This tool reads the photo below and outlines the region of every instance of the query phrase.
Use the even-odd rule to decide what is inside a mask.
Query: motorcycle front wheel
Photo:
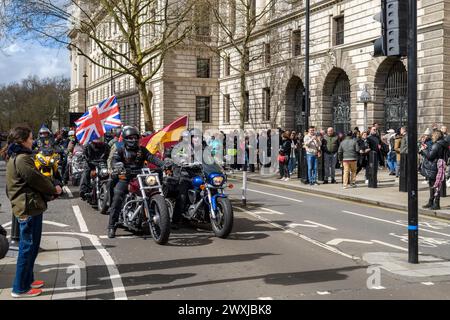
[[[161,245],[167,244],[170,234],[170,217],[168,208],[164,197],[160,194],[156,194],[151,197],[149,205],[150,210],[153,212],[152,218],[149,214],[149,226],[151,234],[155,242]]]
[[[213,219],[213,217],[210,217],[211,221],[211,225],[214,233],[217,237],[222,238],[227,238],[231,231],[233,226],[233,222],[234,216],[232,206],[230,200],[227,198],[223,198],[217,197],[217,206],[216,219]]]

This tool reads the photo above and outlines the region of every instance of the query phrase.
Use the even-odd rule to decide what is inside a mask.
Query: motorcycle
[[[182,164],[179,168],[182,174],[180,178],[173,177],[173,170],[166,170],[164,180],[164,189],[166,198],[172,203],[168,206],[172,217],[177,194],[177,186],[180,179],[189,179],[191,187],[188,191],[188,203],[182,215],[187,220],[199,223],[210,223],[213,231],[216,236],[220,238],[227,238],[232,229],[234,217],[231,201],[225,193],[225,188],[233,188],[233,184],[227,184],[227,177],[216,163],[210,165],[206,164],[195,163],[193,164]]]
[[[68,157],[69,166],[68,164],[69,176],[72,185],[75,186],[79,186],[85,162],[84,159],[83,152],[83,148],[79,145],[75,146],[73,153]]]
[[[35,156],[34,162],[36,167],[39,172],[45,176],[51,178],[54,182],[56,174],[58,170],[60,159],[60,155],[51,147],[42,147]]]
[[[106,204],[107,184],[109,180],[109,173],[107,165],[104,161],[93,161],[94,166],[95,164],[95,169],[91,170],[90,176],[90,180],[91,192],[89,197],[88,202],[94,209],[98,209],[100,211],[104,214]]]
[[[154,173],[148,168],[144,168],[137,170],[125,169],[122,163],[117,163],[114,167],[114,174],[118,175],[119,180],[128,181],[130,176],[136,176],[129,181],[128,188],[129,192],[126,197],[119,216],[119,224],[131,231],[138,232],[145,232],[149,230],[155,242],[162,245],[167,243],[170,235],[170,218],[166,202],[163,196],[162,188],[158,173]]]

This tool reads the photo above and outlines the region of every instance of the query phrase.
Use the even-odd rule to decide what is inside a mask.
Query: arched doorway
[[[289,81],[287,86],[286,95],[286,130],[292,129],[298,132],[303,132],[306,130],[305,125],[305,116],[306,112],[305,107],[305,91],[303,83],[301,79],[297,76],[293,76]]]
[[[407,72],[404,65],[401,61],[397,61],[392,66],[388,74],[385,82],[384,113],[384,119],[385,129],[393,129],[395,130],[407,124]]]
[[[332,94],[332,125],[336,132],[342,132],[344,133],[351,130],[351,105],[350,82],[348,77],[345,72],[341,70],[334,83],[334,86]]]

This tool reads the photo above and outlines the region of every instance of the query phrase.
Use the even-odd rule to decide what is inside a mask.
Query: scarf
[[[435,197],[439,195],[440,194],[440,190],[445,177],[445,165],[446,165],[443,159],[439,159],[437,164],[438,170],[435,183],[434,185],[435,193],[434,195]]]

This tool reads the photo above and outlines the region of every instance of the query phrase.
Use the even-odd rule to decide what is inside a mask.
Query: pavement
[[[408,211],[408,193],[399,191],[398,178],[389,175],[388,171],[385,169],[378,172],[378,188],[370,188],[365,184],[364,171],[357,176],[357,188],[344,189],[341,183],[342,179],[341,170],[336,170],[336,184],[321,184],[318,186],[312,186],[301,183],[297,176],[296,172],[291,177],[290,181],[285,182],[278,179],[279,175],[276,173],[264,173],[266,174],[247,172],[247,181],[283,188],[290,190],[296,190],[319,195],[340,199],[405,211]],[[423,177],[419,176],[418,192],[419,214],[441,218],[450,220],[450,188],[448,189],[449,197],[441,197],[441,210],[430,210],[421,208],[428,202],[429,194],[429,190],[428,185]],[[235,171],[228,177],[242,181],[243,175],[242,171]]]

